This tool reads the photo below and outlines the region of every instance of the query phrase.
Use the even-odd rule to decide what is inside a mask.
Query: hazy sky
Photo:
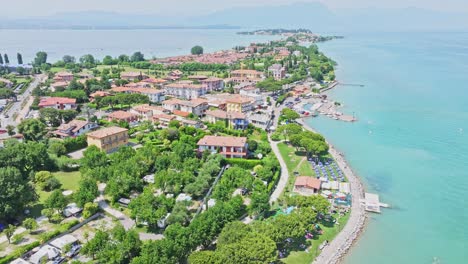
[[[166,0],[0,0],[1,14],[10,18],[14,17],[45,16],[61,12],[99,10],[112,11],[130,13],[143,13],[153,14],[157,13],[166,14],[175,14],[186,15],[192,13],[209,13],[215,11],[237,6],[260,5],[275,5],[291,3],[291,0],[235,0],[231,1],[221,0],[174,0],[170,1]],[[357,0],[300,0],[297,2],[321,2],[332,8],[350,8],[381,7],[385,8],[400,7],[415,7],[448,11],[468,12],[468,0]]]

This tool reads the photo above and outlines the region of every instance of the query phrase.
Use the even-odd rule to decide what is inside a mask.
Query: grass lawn
[[[51,174],[58,179],[62,185],[60,190],[68,190],[77,191],[81,177],[81,173],[78,171],[73,172],[56,172]],[[46,200],[51,194],[52,192],[43,191],[36,187],[36,192],[39,196],[38,202],[32,207],[31,212],[32,216],[38,217],[42,214],[40,213],[44,206],[43,205]]]
[[[305,251],[301,250],[295,251],[293,250],[286,258],[282,259],[283,262],[292,264],[310,263],[319,255],[320,251],[318,248],[321,243],[326,240],[332,241],[345,225],[349,218],[350,213],[348,213],[336,221],[340,224],[339,225],[327,226],[328,225],[319,224],[324,233],[316,238],[312,239],[312,244],[309,248],[309,254]],[[334,217],[338,217],[335,214]]]

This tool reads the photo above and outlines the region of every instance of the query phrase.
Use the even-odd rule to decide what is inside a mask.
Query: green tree
[[[62,59],[64,63],[68,64],[71,63],[69,64],[74,64],[75,62],[75,57],[68,55],[63,56],[63,59]]]
[[[116,61],[109,55],[108,55],[104,57],[102,63],[105,65],[115,65],[116,63]]]
[[[288,108],[284,108],[281,113],[288,121],[292,121],[300,117],[300,116],[297,112],[293,110]]]
[[[56,190],[51,193],[51,195],[45,200],[44,204],[45,208],[52,209],[53,209],[59,212],[60,213],[62,213],[64,208],[66,207],[67,203],[65,196],[63,195],[61,190]]]
[[[21,54],[19,53],[17,53],[17,60],[19,65],[22,65],[23,63],[23,59]]]
[[[188,263],[191,264],[222,264],[222,260],[221,255],[217,253],[218,252],[205,250],[206,251],[197,251],[192,253],[188,258]]]
[[[96,235],[83,246],[82,251],[85,255],[90,256],[94,259],[96,259],[96,257],[100,252],[105,250],[108,245],[110,240],[110,236],[108,233],[101,230],[99,230],[94,234]]]
[[[18,169],[13,167],[4,167],[0,166],[0,220],[7,220],[12,219],[16,216],[21,214],[26,206],[37,199],[37,196],[33,187],[29,182],[27,178],[23,177]]]
[[[43,123],[36,119],[26,119],[22,121],[21,122],[17,128],[19,133],[24,135],[25,140],[32,141],[38,141],[42,140],[45,135],[47,134],[46,127]]]
[[[15,131],[15,127],[11,125],[7,125],[6,127],[8,135],[11,136],[15,135],[16,134]]]
[[[36,53],[36,56],[33,62],[33,65],[37,67],[41,66],[42,65],[47,63],[47,53],[43,51],[41,51]]]
[[[150,189],[146,188],[143,193],[136,198],[131,201],[128,207],[131,211],[131,217],[136,220],[140,222],[147,222],[149,226],[153,227],[157,227],[157,222],[165,217],[168,212],[172,209],[173,205],[173,200],[168,199],[164,196],[154,196],[153,192]]]
[[[3,65],[4,63],[2,54],[0,52],[0,65]]]
[[[15,94],[11,89],[5,88],[0,88],[0,99],[7,99],[11,97],[15,96]]]
[[[90,202],[89,202],[85,204],[84,207],[82,215],[85,219],[90,217],[99,211],[99,207],[96,203]]]
[[[16,227],[10,224],[5,228],[4,232],[9,244],[11,244],[11,239],[16,229]]]
[[[93,68],[96,62],[94,56],[90,54],[86,54],[86,55],[81,56],[79,60],[82,65],[87,68]]]
[[[23,221],[23,226],[28,230],[29,230],[30,233],[37,229],[38,227],[38,225],[35,219],[31,218],[28,218]]]
[[[94,201],[94,200],[99,194],[97,184],[95,180],[88,177],[85,177],[80,181],[78,190],[77,191],[74,196],[74,201],[81,207],[85,205],[87,203]]]
[[[248,233],[247,236],[237,243],[229,244],[219,248],[218,250],[222,258],[222,263],[230,264],[249,263],[255,263],[259,264],[264,263],[271,263],[275,261],[277,257],[277,248],[275,242],[267,236],[262,234]]]
[[[58,157],[65,155],[67,152],[66,148],[63,142],[57,140],[53,140],[49,145],[48,152],[57,156]]]
[[[102,151],[98,148],[96,146],[92,145],[87,148],[83,153],[83,157],[81,160],[82,168],[87,169],[91,169],[93,168],[106,166],[108,162],[108,159],[106,153]]]
[[[131,61],[134,62],[138,62],[146,60],[144,59],[144,55],[139,51],[138,51],[134,53],[133,54],[131,57]]]
[[[192,47],[191,52],[191,54],[195,55],[199,55],[203,54],[203,47],[197,45],[197,46]]]
[[[236,243],[240,241],[246,237],[252,230],[250,226],[243,223],[239,221],[233,221],[235,222],[228,223],[222,230],[222,231],[219,236],[218,239],[217,245],[221,247],[228,244]]]
[[[4,54],[4,60],[5,64],[9,64],[9,62],[10,64],[9,59],[7,54]]]

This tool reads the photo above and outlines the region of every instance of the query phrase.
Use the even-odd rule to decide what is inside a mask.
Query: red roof
[[[178,110],[175,110],[174,109],[173,114],[183,117],[187,117],[192,113],[183,111]]]
[[[300,176],[296,178],[295,185],[297,187],[305,187],[307,188],[319,190],[321,186],[321,181],[318,179],[312,177],[306,176]]]
[[[123,111],[117,111],[108,115],[109,118],[114,119],[125,120],[135,118],[139,117],[137,115],[129,112]]]
[[[198,141],[197,145],[202,146],[217,146],[238,147],[245,147],[247,141],[247,137],[242,137],[222,136],[209,136],[207,135]]]
[[[76,99],[63,97],[48,97],[46,98],[41,98],[40,103],[37,105],[40,107],[47,106],[51,106],[63,104],[76,104]]]

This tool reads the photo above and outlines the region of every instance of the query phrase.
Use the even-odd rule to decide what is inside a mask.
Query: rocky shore
[[[350,183],[351,189],[352,201],[351,214],[349,219],[345,226],[333,240],[322,251],[318,257],[314,260],[313,264],[332,264],[339,263],[359,237],[365,226],[367,215],[364,209],[360,204],[360,199],[364,199],[364,188],[361,181],[354,173],[345,160],[342,153],[339,152],[330,144],[329,152],[333,157],[340,168],[344,173]],[[303,127],[311,131],[316,132],[301,119],[297,121],[304,126]]]

